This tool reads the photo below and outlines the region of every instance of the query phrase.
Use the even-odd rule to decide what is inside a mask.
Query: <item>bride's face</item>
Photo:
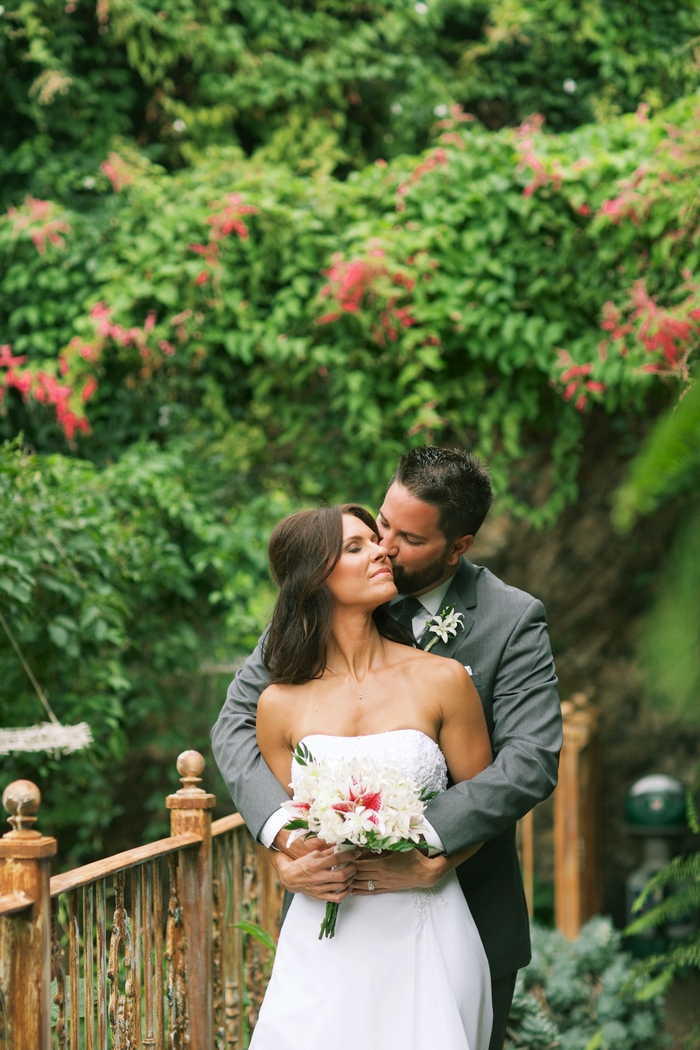
[[[336,603],[343,606],[359,606],[369,609],[373,609],[395,597],[397,592],[393,579],[393,571],[386,550],[379,545],[377,535],[363,522],[352,515],[343,515],[343,544],[340,558],[327,580],[327,584]]]

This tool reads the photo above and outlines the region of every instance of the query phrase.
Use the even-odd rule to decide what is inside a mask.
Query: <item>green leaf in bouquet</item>
[[[308,821],[301,818],[296,818],[285,825],[285,830],[289,830],[306,829],[308,830],[309,826]]]
[[[299,741],[293,753],[293,757],[296,762],[301,765],[304,766],[314,761],[313,755],[302,741]]]

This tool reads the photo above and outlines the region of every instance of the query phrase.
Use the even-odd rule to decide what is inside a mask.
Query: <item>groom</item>
[[[456,633],[430,647],[433,653],[459,660],[471,675],[482,701],[494,753],[493,764],[471,780],[453,786],[427,804],[426,815],[434,832],[430,845],[443,847],[448,855],[483,841],[483,847],[456,871],[482,939],[491,970],[494,1019],[490,1050],[502,1050],[517,971],[530,960],[529,924],[515,842],[515,822],[553,791],[562,736],[557,684],[542,604],[528,594],[507,586],[485,568],[473,565],[464,558],[493,501],[489,474],[476,458],[458,450],[423,447],[406,452],[399,463],[378,516],[379,537],[391,560],[400,596],[390,606],[399,621],[410,627],[422,648],[436,636],[427,625],[439,614],[452,609],[463,616]],[[281,879],[285,883],[285,866],[305,848],[299,841],[288,851],[279,804],[288,797],[261,757],[255,737],[255,715],[258,698],[268,683],[259,645],[230,685],[224,707],[212,732],[212,746],[219,768],[252,835],[282,851],[277,858]],[[414,851],[354,863],[352,893],[367,893],[370,879],[375,893],[436,885],[443,872],[445,860]],[[288,888],[318,896],[319,879],[348,878],[346,873],[317,872],[309,865],[308,884],[298,880]]]

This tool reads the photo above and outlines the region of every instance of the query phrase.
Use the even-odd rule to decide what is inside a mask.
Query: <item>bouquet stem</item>
[[[339,906],[339,902],[328,902],[326,906],[325,916],[320,928],[319,939],[324,937],[331,938],[334,936]]]

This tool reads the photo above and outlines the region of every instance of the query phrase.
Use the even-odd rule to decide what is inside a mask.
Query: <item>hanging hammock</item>
[[[27,662],[2,613],[0,611],[0,622],[12,646],[31,682],[50,720],[30,727],[14,727],[0,730],[0,755],[46,751],[56,754],[69,753],[89,747],[94,742],[89,724],[84,722],[71,726],[64,726],[59,722],[51,708],[45,695]]]

